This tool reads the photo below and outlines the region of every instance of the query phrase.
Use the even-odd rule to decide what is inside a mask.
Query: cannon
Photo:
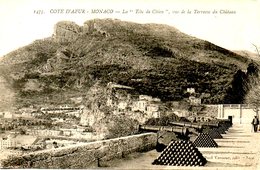
[[[173,132],[179,134],[185,135],[185,136],[189,134],[189,132],[188,128],[183,127],[179,127],[165,126],[161,126],[145,125],[139,125],[139,130],[152,131],[156,132],[159,131],[164,131]]]
[[[188,128],[184,127],[180,127],[162,126],[144,125],[139,125],[139,131],[144,131],[157,132],[157,139],[156,148],[157,152],[161,152],[165,149],[167,145],[164,144],[159,142],[159,138],[163,138],[161,135],[160,137],[158,132],[161,131],[173,132],[179,139],[185,140],[189,140],[189,132]]]
[[[184,122],[176,122],[172,121],[174,122],[170,122],[168,123],[174,126],[188,127],[189,128],[202,129],[202,125],[199,123]]]
[[[211,128],[218,128],[219,126],[219,124],[217,123],[206,122],[200,123],[183,122],[176,122],[172,121],[174,122],[170,122],[168,123],[174,126],[186,127],[189,128],[190,132],[197,134],[198,132],[202,132],[204,130],[202,129]]]
[[[188,136],[190,133],[189,129],[185,127],[179,127],[165,126],[161,126],[145,125],[139,125],[139,131],[148,131],[155,132],[162,131],[166,131],[175,133],[178,137],[179,138],[184,140],[188,140],[189,138],[189,136]]]

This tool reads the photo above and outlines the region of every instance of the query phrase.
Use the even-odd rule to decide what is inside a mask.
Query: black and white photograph
[[[94,0],[0,0],[0,168],[7,169],[206,169],[214,170],[219,169],[256,170],[260,169],[260,49],[260,0],[254,0],[210,0]]]

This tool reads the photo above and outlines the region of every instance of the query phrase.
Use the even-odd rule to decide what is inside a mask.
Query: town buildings
[[[157,118],[161,116],[160,115],[159,107],[161,103],[161,100],[158,98],[154,98],[150,96],[146,95],[139,95],[139,98],[133,101],[132,105],[131,107],[132,111],[140,111],[147,115],[147,117],[153,118]]]
[[[77,116],[82,113],[83,107],[75,107],[63,106],[59,106],[61,107],[57,107],[49,108],[51,107],[43,108],[39,109],[45,114],[48,114],[53,113],[51,114],[60,113],[64,113]]]
[[[201,98],[198,98],[194,96],[190,96],[189,99],[191,105],[201,105]]]
[[[17,142],[16,141],[14,137],[13,139],[13,137],[9,135],[10,136],[0,138],[0,149],[3,149],[16,147]]]
[[[194,94],[195,92],[195,88],[190,87],[192,88],[187,88],[187,93]]]

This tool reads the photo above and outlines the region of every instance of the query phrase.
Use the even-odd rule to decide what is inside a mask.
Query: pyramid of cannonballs
[[[228,130],[222,126],[218,127],[218,132],[222,134],[226,134],[226,130]]]
[[[209,134],[210,133],[200,133],[194,141],[194,143],[193,141],[194,146],[199,147],[218,147],[218,145],[214,140]]]
[[[214,139],[219,139],[223,138],[223,137],[215,127],[214,129],[212,129],[208,132],[210,136]]]
[[[157,165],[162,165],[181,166],[204,166],[207,162],[207,161],[203,156],[199,150],[195,147],[191,141],[187,141],[182,140],[178,141],[172,141],[163,151],[159,156],[152,164]]]
[[[227,131],[230,127],[230,125],[228,123],[224,123],[223,125],[222,123],[222,127],[224,127]]]

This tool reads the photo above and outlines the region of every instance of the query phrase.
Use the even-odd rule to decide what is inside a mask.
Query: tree
[[[260,105],[260,84],[259,69],[259,65],[255,63],[251,64],[251,62],[247,70],[249,79],[249,89],[248,93],[245,98],[246,103],[254,105],[255,107],[259,107]],[[260,54],[257,46],[253,44],[253,45],[256,49],[256,51],[259,57],[260,57]]]
[[[260,57],[260,54],[258,48],[255,44],[251,44],[256,48],[256,51],[259,57]]]
[[[24,135],[26,134],[26,129],[22,128],[19,129],[19,134]]]
[[[106,138],[113,138],[120,137],[124,136],[131,135],[137,132],[137,128],[139,123],[138,122],[138,121],[124,116],[122,115],[115,115],[117,116],[112,116],[112,117],[109,124],[107,125],[108,131],[108,135],[107,133]]]
[[[238,70],[235,75],[234,74],[233,81],[231,83],[231,87],[227,90],[227,94],[225,98],[225,103],[238,104],[243,103],[245,95],[246,95],[247,91],[247,77],[246,73],[241,70]]]

